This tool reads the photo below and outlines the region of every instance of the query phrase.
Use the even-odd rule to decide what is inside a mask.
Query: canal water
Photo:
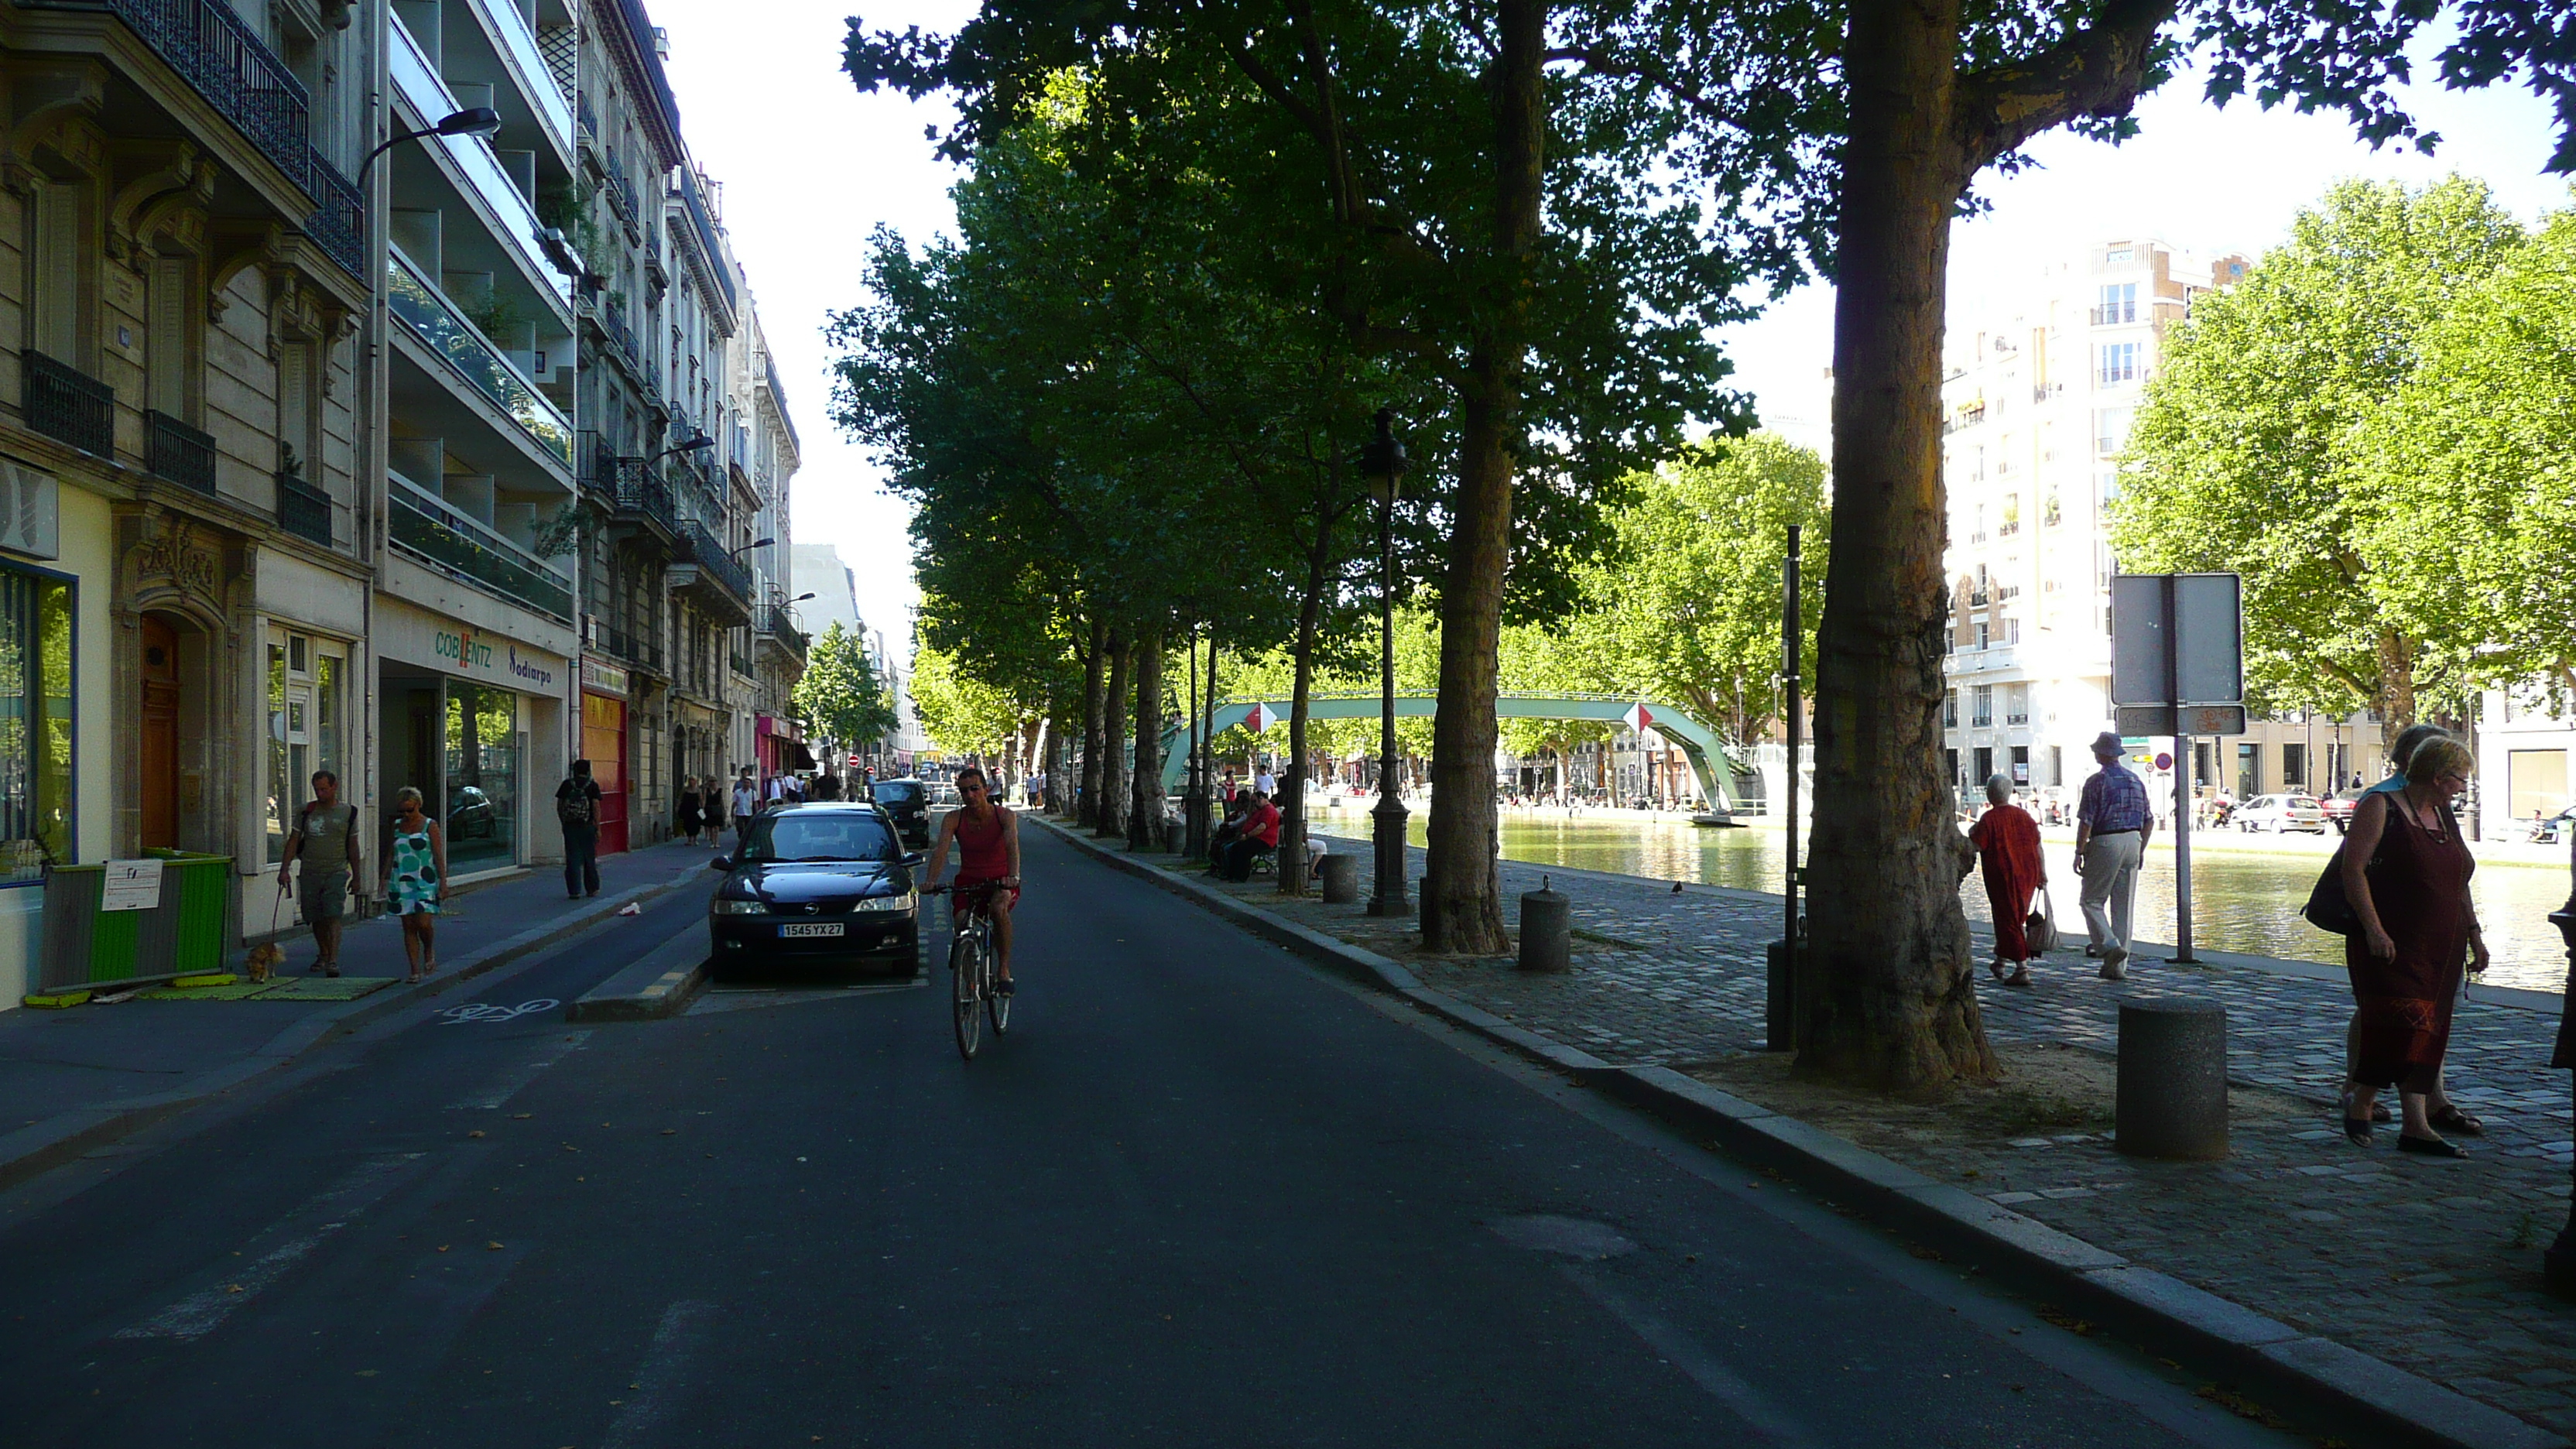
[[[1502,855],[1520,861],[1771,892],[1781,889],[1784,834],[1764,828],[1706,829],[1675,820],[1624,818],[1616,812],[1504,811],[1501,826]],[[2195,941],[2205,948],[2341,965],[2342,941],[2309,925],[2297,913],[2326,861],[2323,847],[2308,842],[2278,853],[2226,848],[2200,850],[2196,834],[2193,867]],[[2488,984],[2562,992],[2568,972],[2564,943],[2545,917],[2568,899],[2567,867],[2482,860],[2471,884],[2494,963],[2484,979]],[[2175,885],[2170,833],[2158,833],[2141,872],[2135,902],[2136,929],[2143,940],[2169,942],[2175,933]],[[2069,837],[2045,842],[2051,891],[2061,930],[2080,938],[2083,928]],[[1336,834],[1366,836],[1366,810],[1338,801],[1315,817],[1319,826]],[[1982,887],[1972,874],[1961,891],[1970,918],[1982,922],[1991,915]],[[1425,844],[1426,816],[1418,809],[1408,823],[1412,844]]]

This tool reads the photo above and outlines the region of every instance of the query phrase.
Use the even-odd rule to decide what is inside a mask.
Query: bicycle
[[[957,1045],[963,1059],[971,1063],[979,1047],[982,1023],[988,1019],[997,1038],[1007,1033],[1011,998],[995,991],[995,963],[988,903],[1000,882],[987,881],[958,892],[946,885],[925,886],[924,894],[952,894],[949,963],[952,974],[952,1014]]]

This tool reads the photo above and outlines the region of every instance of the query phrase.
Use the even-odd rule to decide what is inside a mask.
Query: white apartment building
[[[2031,791],[2072,790],[2092,768],[2088,742],[2111,725],[2109,504],[2119,489],[2118,456],[2169,331],[2201,296],[2242,279],[2249,264],[2241,254],[2202,258],[2150,239],[2112,240],[2035,269],[1981,314],[1952,317],[1944,385],[1944,468],[1950,511],[1945,561],[1952,588],[1952,642],[1943,720],[1951,778],[1966,792],[1999,771]],[[2355,775],[2378,776],[2377,725],[2358,717],[2258,721],[2244,738],[2195,741],[2194,780],[2243,796],[2290,788],[2330,789]],[[2151,775],[2172,746],[2167,738],[2132,749]]]

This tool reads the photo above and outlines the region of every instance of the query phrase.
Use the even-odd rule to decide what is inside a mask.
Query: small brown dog
[[[247,956],[248,977],[253,983],[267,982],[278,967],[283,964],[284,954],[281,948],[273,943],[265,943],[252,947]]]

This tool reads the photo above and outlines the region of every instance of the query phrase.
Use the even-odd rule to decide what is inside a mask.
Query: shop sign
[[[604,694],[623,696],[629,694],[629,674],[624,668],[586,657],[581,662],[583,684],[585,688]]]
[[[156,909],[160,903],[164,862],[158,859],[110,860],[105,863],[105,879],[100,909],[104,912],[127,912]]]
[[[514,641],[482,633],[459,621],[435,632],[433,655],[468,675],[499,676],[523,689],[548,690],[559,688],[557,669],[550,657],[522,651]]]
[[[55,477],[13,461],[0,460],[0,549],[47,560],[59,558],[59,489]]]

